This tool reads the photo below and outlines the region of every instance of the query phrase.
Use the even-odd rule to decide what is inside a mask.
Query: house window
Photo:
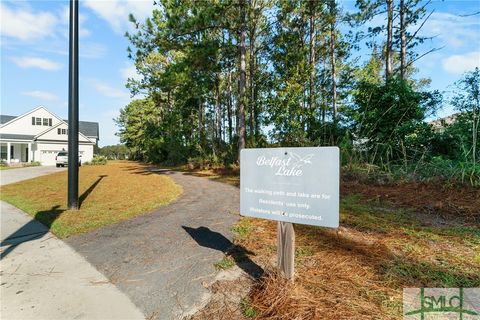
[[[43,118],[43,126],[48,126],[48,118]]]
[[[5,160],[7,159],[7,146],[5,145],[0,147],[1,148],[0,153],[0,159]]]
[[[38,125],[42,125],[42,118],[35,118],[36,122],[35,124]]]
[[[67,134],[67,130],[66,129],[62,129],[62,134],[65,135]]]

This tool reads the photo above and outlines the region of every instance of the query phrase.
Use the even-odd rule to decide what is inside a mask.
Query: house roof
[[[97,122],[79,121],[79,131],[83,134],[88,137],[99,137],[99,125]],[[68,120],[64,120],[67,124],[68,124]]]
[[[0,125],[10,121],[14,119],[15,117],[16,119],[16,116],[2,115],[0,115]]]
[[[96,122],[83,121],[79,121],[79,132],[88,137],[99,137],[99,124]],[[1,125],[10,121],[18,117],[16,116],[4,115],[0,115],[0,125]],[[68,124],[68,120],[64,120],[67,124]]]
[[[7,139],[24,140],[33,140],[35,136],[33,135],[12,134],[8,134],[0,133],[0,139]]]

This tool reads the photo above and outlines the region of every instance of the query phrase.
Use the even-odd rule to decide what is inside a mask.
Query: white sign
[[[240,211],[241,215],[295,223],[331,227],[337,228],[339,224],[339,149],[335,147],[313,147],[311,148],[281,148],[245,149],[241,150],[240,199]]]

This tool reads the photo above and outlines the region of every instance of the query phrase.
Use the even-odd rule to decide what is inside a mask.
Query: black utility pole
[[[70,0],[70,12],[69,35],[69,100],[68,123],[68,209],[78,209],[78,171],[79,167],[78,152],[78,138],[79,118],[78,103],[79,99],[78,78],[78,42],[78,0]]]

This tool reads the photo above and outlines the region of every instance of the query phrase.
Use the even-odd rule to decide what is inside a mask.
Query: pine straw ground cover
[[[80,167],[79,176],[79,197],[81,206],[78,211],[67,210],[67,170],[55,174],[39,177],[0,187],[0,199],[5,201],[25,211],[50,228],[53,233],[60,237],[64,237],[88,231],[134,217],[148,212],[177,198],[182,193],[182,188],[173,181],[170,177],[148,171],[148,166],[134,162],[110,162],[106,165]]]
[[[288,283],[275,273],[276,254],[276,222],[252,218],[242,218],[234,228],[237,235],[235,241],[237,245],[252,253],[249,258],[267,270],[262,278],[252,282],[251,290],[234,306],[222,306],[227,312],[219,313],[209,312],[209,306],[193,319],[240,319],[244,318],[271,319],[402,319],[402,289],[408,287],[480,287],[480,226],[476,223],[479,213],[458,193],[458,204],[452,195],[453,191],[432,186],[430,201],[443,201],[442,208],[467,208],[469,214],[458,214],[457,210],[449,211],[445,209],[438,212],[424,205],[429,190],[419,192],[418,207],[411,199],[415,190],[412,186],[404,185],[404,202],[399,191],[402,186],[393,186],[391,190],[372,187],[375,191],[360,193],[371,186],[356,186],[352,194],[348,188],[343,188],[341,206],[341,227],[337,230],[295,224],[296,238],[296,279],[294,284]],[[391,200],[386,202],[393,190],[397,190]],[[469,189],[468,197],[479,189]],[[219,179],[215,172],[213,178]]]

